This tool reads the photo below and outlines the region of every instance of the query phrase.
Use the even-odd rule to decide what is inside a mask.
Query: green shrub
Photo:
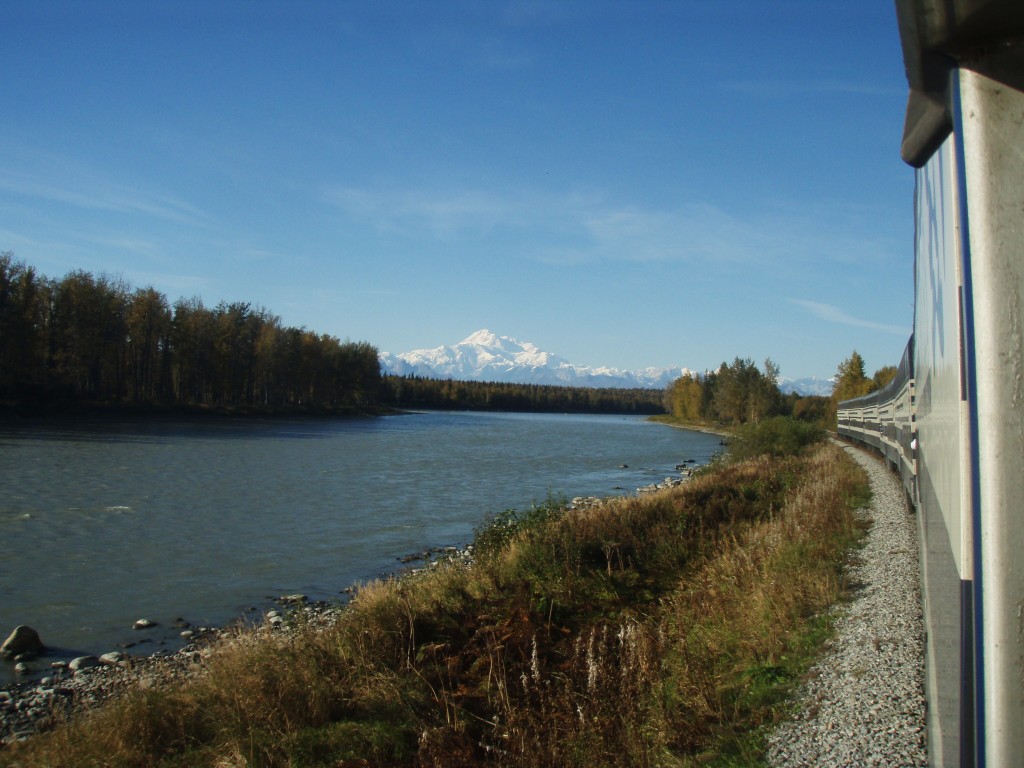
[[[534,504],[524,512],[514,509],[508,509],[496,515],[482,526],[475,530],[473,544],[475,554],[479,556],[491,554],[501,551],[516,535],[523,531],[535,529],[547,522],[563,515],[568,506],[566,498],[553,496],[540,504]]]
[[[736,461],[766,454],[779,457],[800,454],[805,447],[821,441],[825,434],[819,426],[782,415],[740,428],[730,442],[730,457]]]

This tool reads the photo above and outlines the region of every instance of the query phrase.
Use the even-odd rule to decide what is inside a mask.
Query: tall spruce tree
[[[864,360],[855,349],[850,357],[840,363],[836,375],[836,383],[833,390],[833,401],[837,403],[869,393],[873,388],[873,381],[865,376]]]

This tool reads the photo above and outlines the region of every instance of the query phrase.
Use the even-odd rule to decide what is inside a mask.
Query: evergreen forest
[[[268,311],[243,302],[221,303],[210,309],[198,299],[180,299],[173,304],[153,287],[134,289],[122,279],[75,270],[60,279],[48,279],[8,253],[0,254],[0,399],[37,405],[60,403],[92,403],[157,406],[197,406],[227,409],[243,407],[357,410],[376,401],[380,384],[378,352],[371,344],[345,342],[301,328],[287,327]]]
[[[656,389],[595,388],[499,382],[441,380],[412,376],[396,376],[386,375],[383,382],[384,402],[395,407],[437,409],[497,410],[501,411],[657,415],[665,413],[663,391]]]

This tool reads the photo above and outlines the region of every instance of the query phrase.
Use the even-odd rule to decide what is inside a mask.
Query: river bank
[[[146,650],[171,649],[179,642],[174,625],[179,618],[197,626],[222,626],[242,615],[255,615],[277,596],[302,593],[314,600],[334,601],[349,584],[393,571],[398,558],[428,547],[469,543],[477,526],[506,508],[524,509],[558,491],[567,497],[620,495],[673,474],[673,466],[688,456],[704,463],[719,446],[714,438],[645,423],[641,418],[432,412],[370,419],[213,419],[196,421],[118,422],[0,428],[0,590],[4,595],[2,634],[23,623],[36,628],[48,645],[67,651],[62,658],[124,650],[120,644],[152,638]],[[131,627],[142,616],[160,625],[143,633]],[[0,688],[11,668],[0,664]]]
[[[47,730],[66,719],[78,716],[140,685],[150,687],[183,680],[199,669],[213,647],[246,632],[292,631],[295,626],[326,628],[342,617],[349,597],[357,592],[361,581],[340,591],[346,597],[337,601],[311,600],[302,593],[275,598],[273,607],[252,608],[225,627],[193,626],[180,617],[157,638],[141,636],[138,641],[119,644],[119,648],[97,655],[88,654],[69,659],[54,660],[50,650],[11,660],[23,667],[15,684],[0,688],[0,745],[15,743]],[[427,569],[454,563],[472,564],[474,544],[432,546],[395,558],[400,567],[390,573],[378,575],[378,579],[399,579],[416,576]],[[680,487],[699,467],[694,459],[686,459],[675,467],[679,475],[665,477],[661,482],[635,488],[638,496]],[[570,510],[587,510],[608,503],[612,497],[575,497],[567,504]],[[158,623],[139,618],[134,629],[141,632],[160,630]]]
[[[680,429],[706,434],[714,435],[722,438],[725,440],[732,436],[735,430],[731,430],[724,426],[716,426],[703,423],[685,421],[670,415],[656,415],[648,417],[648,421]]]
[[[611,765],[685,762],[735,749],[735,738],[772,719],[821,638],[821,624],[810,618],[835,599],[842,554],[857,530],[848,502],[856,484],[836,450],[825,447],[804,458],[762,459],[717,468],[675,488],[573,511],[548,505],[501,515],[474,539],[473,563],[447,562],[409,576],[365,584],[335,622],[323,628],[298,621],[291,632],[260,628],[215,642],[187,680],[126,694],[80,723],[9,747],[0,763],[83,764],[100,755],[116,765],[208,765],[246,761],[270,765],[343,763],[359,758],[372,765]]]
[[[257,621],[240,621],[226,627],[191,627],[182,631],[186,638],[182,646],[172,651],[158,650],[149,655],[114,651],[99,656],[87,655],[68,662],[53,662],[42,676],[0,690],[0,747],[26,739],[105,704],[109,701],[132,690],[168,685],[185,680],[200,669],[213,648],[245,632],[265,633],[270,631],[289,632],[296,624],[327,627],[340,616],[343,605],[307,600],[303,595],[279,597],[277,607],[262,612]]]

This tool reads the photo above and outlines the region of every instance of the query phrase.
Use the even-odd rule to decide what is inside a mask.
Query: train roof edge
[[[1019,90],[1024,89],[1024,4],[1019,0],[895,0],[909,93],[900,156],[913,167],[921,167],[952,131],[952,116],[950,92],[950,74],[955,67],[962,66],[978,70]]]

